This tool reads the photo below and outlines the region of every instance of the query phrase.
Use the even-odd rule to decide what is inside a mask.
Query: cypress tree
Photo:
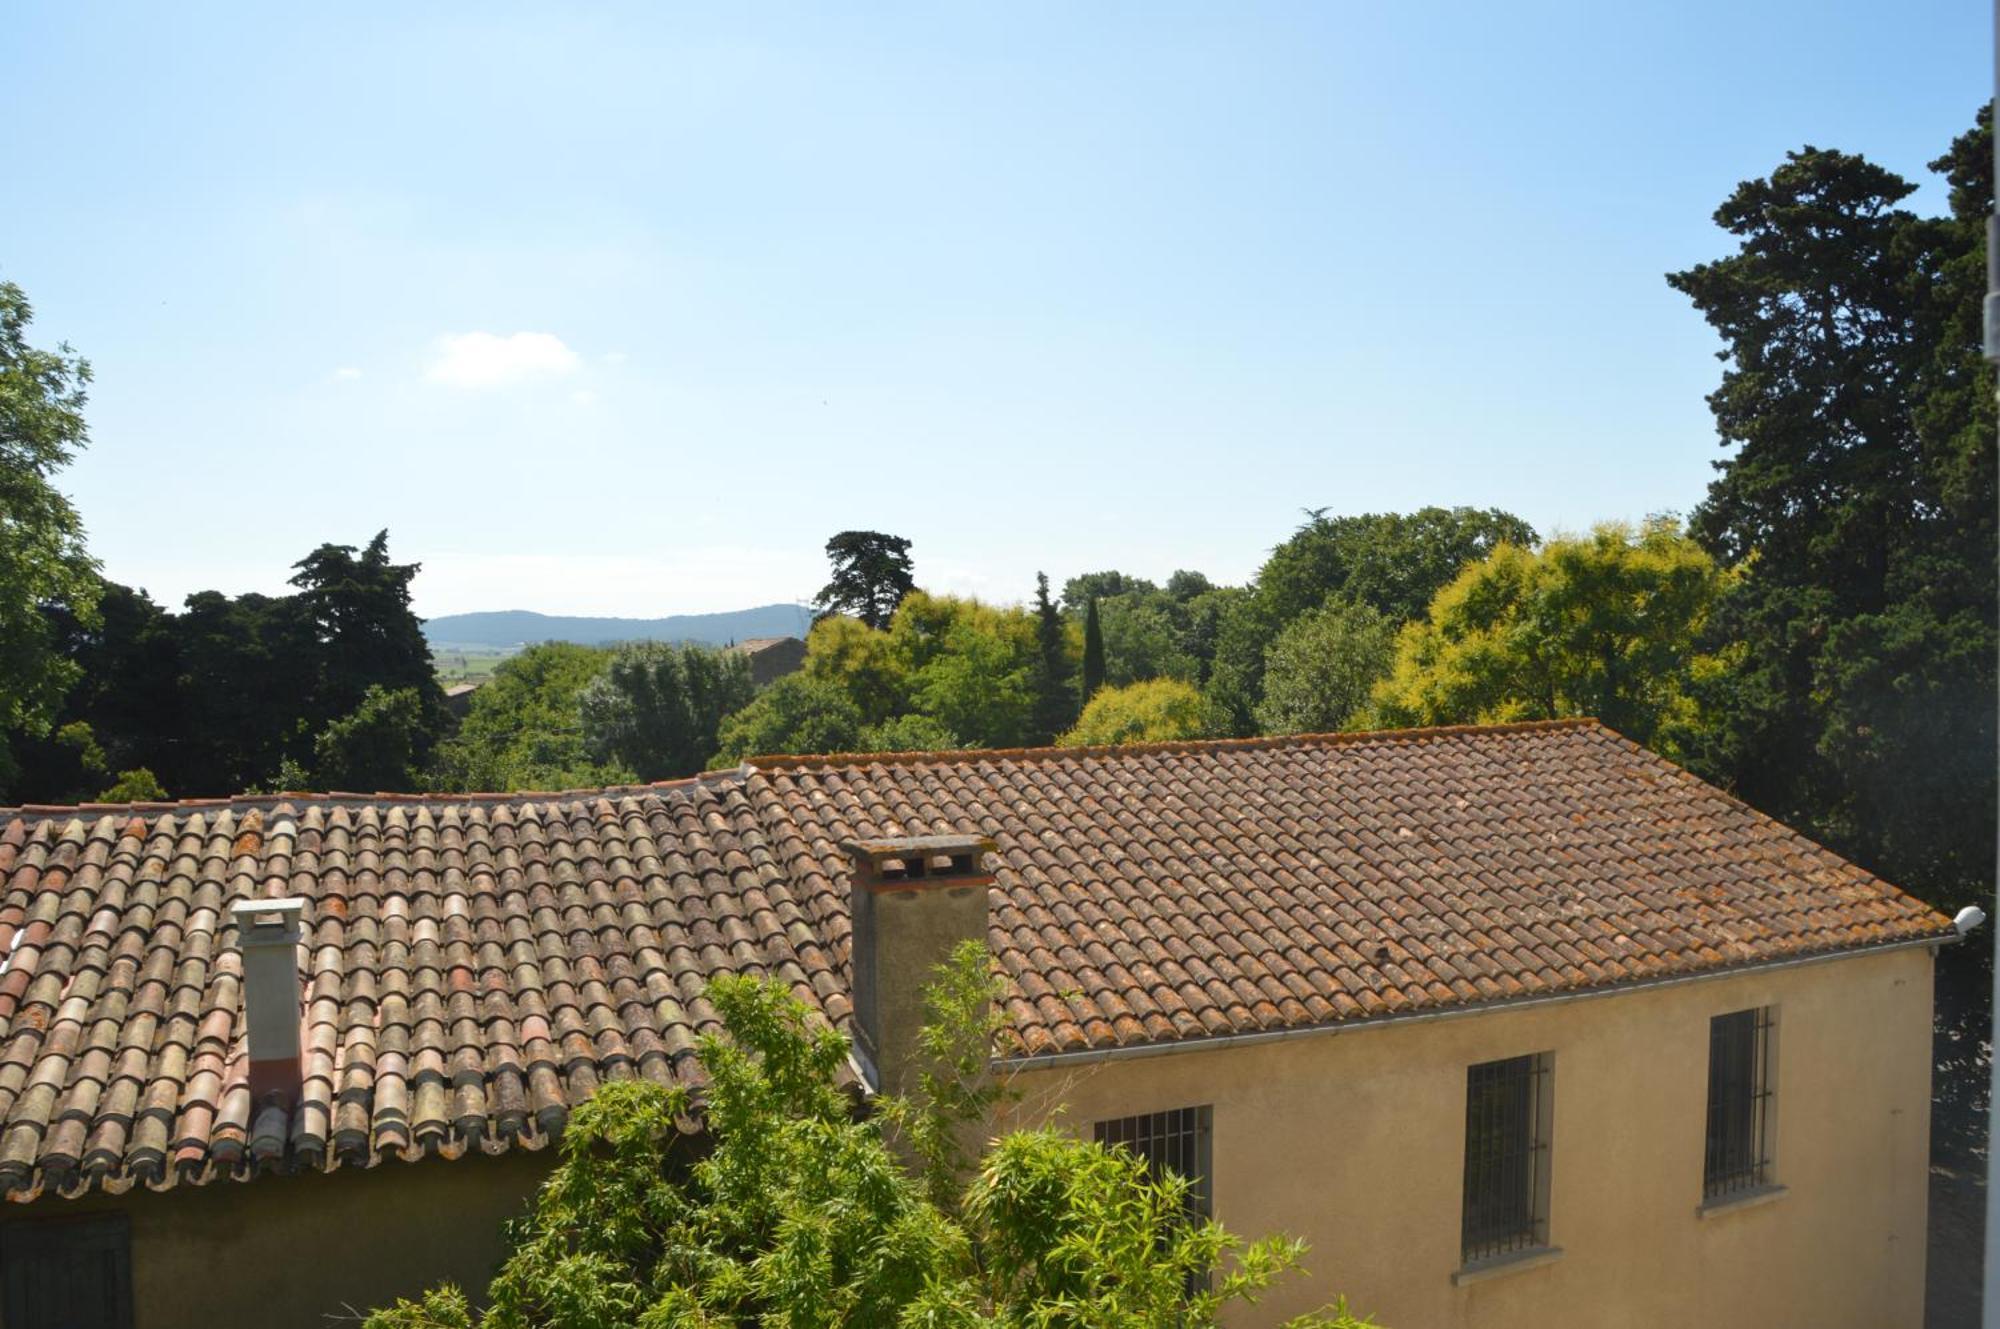
[[[1087,603],[1082,670],[1081,703],[1086,705],[1099,688],[1103,687],[1106,672],[1104,648],[1097,599],[1093,596]]]
[[[1077,715],[1076,699],[1069,682],[1069,663],[1066,657],[1062,620],[1050,597],[1047,575],[1038,571],[1036,601],[1038,655],[1035,666],[1035,741],[1046,745],[1071,726]]]

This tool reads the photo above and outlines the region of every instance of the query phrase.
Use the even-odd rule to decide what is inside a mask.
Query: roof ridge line
[[[1123,755],[1164,754],[1347,745],[1362,742],[1406,742],[1476,735],[1497,735],[1575,729],[1595,729],[1614,736],[1617,732],[1592,715],[1484,724],[1467,724],[1227,738],[1173,740],[1116,745],[1054,746],[902,752],[858,752],[819,754],[773,754],[745,757],[743,767],[746,772],[805,770],[872,764],[918,765],[989,760],[1019,761]]]
[[[572,802],[598,797],[621,797],[651,793],[667,793],[742,782],[751,772],[740,766],[670,780],[558,790],[405,792],[290,791],[154,801],[0,806],[0,820],[15,818],[40,821],[69,817],[97,817],[127,814],[143,816],[230,811],[269,811],[285,803],[319,807],[477,806],[545,802]]]

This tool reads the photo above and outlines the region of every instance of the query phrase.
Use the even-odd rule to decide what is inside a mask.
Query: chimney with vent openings
[[[994,841],[984,836],[944,835],[849,842],[842,846],[852,861],[851,917],[854,1018],[858,1042],[875,1069],[877,1088],[894,1094],[912,1086],[922,1063],[919,1038],[925,1021],[924,992],[935,980],[934,970],[964,941],[988,941],[988,889],[995,877],[984,869],[983,858],[997,848]]]
[[[281,1099],[288,1107],[300,1088],[301,1073],[300,1033],[302,1005],[297,948],[301,938],[301,917],[306,901],[298,897],[238,901],[230,910],[237,929],[243,971],[242,994],[247,1026],[250,1088],[255,1105]]]

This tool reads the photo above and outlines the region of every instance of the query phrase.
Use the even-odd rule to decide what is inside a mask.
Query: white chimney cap
[[[262,898],[239,900],[231,905],[230,913],[239,930],[241,944],[271,944],[297,941],[301,916],[308,902],[305,897]]]
[[[1966,935],[1983,924],[1986,920],[1987,916],[1981,908],[1975,905],[1968,905],[1959,911],[1953,919],[1953,926],[1960,936]]]

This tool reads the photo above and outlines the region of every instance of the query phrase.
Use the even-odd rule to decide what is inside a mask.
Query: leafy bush
[[[119,772],[117,781],[99,794],[98,801],[119,803],[134,802],[165,801],[169,795],[150,769],[141,767]]]
[[[371,1314],[365,1329],[727,1329],[751,1325],[812,1329],[1142,1329],[1214,1326],[1224,1305],[1250,1302],[1297,1261],[1303,1246],[1281,1237],[1246,1244],[1215,1223],[1186,1217],[1184,1181],[1152,1178],[1139,1158],[1048,1130],[1015,1131],[990,1147],[967,1184],[962,1183],[954,1145],[998,1096],[982,1076],[990,1034],[988,957],[974,944],[962,949],[932,993],[934,1067],[917,1095],[864,1119],[836,1083],[847,1045],[777,983],[722,977],[709,989],[727,1032],[704,1037],[706,1153],[676,1127],[698,1107],[685,1090],[637,1080],[609,1083],[575,1111],[561,1144],[561,1161],[523,1221],[482,1314],[451,1286]],[[1338,1308],[1291,1322],[1295,1329],[1358,1329],[1363,1324]]]
[[[1076,726],[1058,738],[1059,746],[1099,746],[1203,738],[1223,732],[1224,719],[1205,696],[1191,685],[1174,679],[1156,679],[1120,687],[1103,687],[1086,705]]]

